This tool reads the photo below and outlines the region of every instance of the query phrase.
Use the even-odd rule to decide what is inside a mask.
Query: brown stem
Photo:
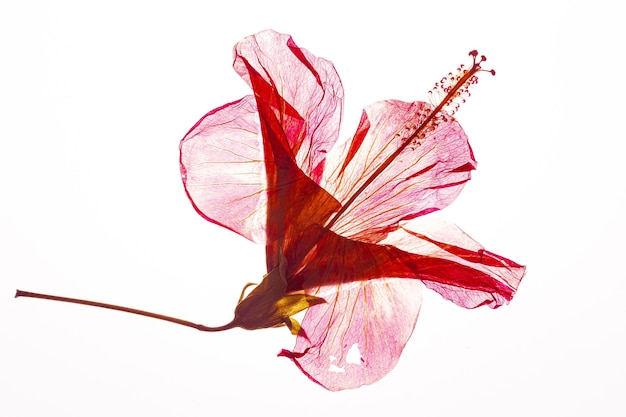
[[[45,299],[70,303],[80,304],[115,310],[144,316],[166,321],[185,326],[194,328],[200,331],[215,332],[233,328],[238,326],[232,321],[225,325],[217,327],[209,327],[172,317],[162,315],[141,310],[120,306],[92,301],[37,293],[18,290],[16,291],[15,297],[25,297]]]

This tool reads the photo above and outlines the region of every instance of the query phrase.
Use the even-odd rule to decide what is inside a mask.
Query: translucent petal
[[[349,205],[331,229],[341,235],[376,243],[395,229],[400,221],[416,217],[445,207],[456,198],[475,167],[475,162],[464,131],[453,118],[439,119],[436,125],[430,123],[428,128],[421,129],[432,110],[432,106],[422,102],[409,103],[392,100],[375,103],[365,108],[359,127],[351,141],[345,143],[342,147],[331,152],[322,184],[342,205]],[[373,178],[378,169],[388,161],[418,129],[424,133],[410,142],[379,175]],[[369,181],[369,185],[351,202],[352,196]]]
[[[262,141],[259,128],[259,118],[253,96],[248,96],[238,101],[227,104],[210,112],[197,122],[180,143],[180,167],[185,190],[197,211],[208,220],[232,230],[251,240],[261,243],[265,241],[265,231],[267,204],[267,183],[263,153]]]
[[[420,281],[460,306],[471,308],[486,305],[495,308],[510,301],[514,294],[524,273],[525,268],[507,259],[489,252],[454,226],[434,219],[405,223],[380,244],[375,244],[349,239],[328,231],[319,233],[312,229],[311,234],[318,237],[318,243],[292,274],[288,283],[288,291],[301,291],[325,299],[326,303],[311,306],[307,311],[293,352],[283,351],[281,355],[291,358],[308,377],[331,390],[353,388],[374,382],[390,371],[396,363],[413,328],[421,305],[419,287]],[[355,348],[359,353],[358,361],[353,360]]]
[[[380,244],[367,243],[346,238],[331,232],[324,233],[317,244],[299,264],[290,263],[290,276],[287,288],[288,292],[304,291],[313,295],[319,287],[343,285],[354,280],[365,281],[388,277],[422,280],[429,288],[445,288],[449,299],[464,307],[472,308],[486,304],[495,308],[511,300],[525,272],[525,268],[505,258],[489,252],[453,225],[435,221],[435,226],[430,227],[428,222],[424,219],[424,228],[417,229],[414,225],[403,225]],[[311,235],[316,236],[316,230],[310,228]]]
[[[235,69],[253,88],[256,99],[249,97],[213,110],[195,125],[181,143],[181,169],[187,193],[198,212],[209,220],[233,230],[256,242],[268,242],[272,260],[276,258],[276,240],[286,240],[310,223],[325,221],[329,213],[322,208],[325,204],[336,210],[337,202],[315,184],[322,174],[326,154],[337,138],[340,122],[343,91],[339,78],[331,63],[297,47],[291,37],[271,31],[265,31],[245,39],[235,46]]]
[[[277,267],[283,254],[289,258],[297,257],[299,252],[309,249],[300,243],[300,238],[310,226],[324,223],[330,214],[339,208],[338,202],[317,184],[322,172],[327,151],[335,142],[338,134],[343,93],[340,81],[331,63],[297,47],[290,36],[270,31],[265,31],[245,39],[235,46],[235,69],[254,90],[263,138],[263,145],[268,190],[266,238],[267,266],[269,272]]]
[[[309,177],[318,183],[322,174],[326,154],[337,140],[341,117],[343,94],[343,87],[332,63],[322,58],[317,58],[305,49],[298,48],[290,36],[268,30],[246,38],[235,46],[235,57],[234,68],[254,90],[257,101],[265,103],[272,112],[278,127],[284,132],[285,147],[290,149],[298,166]]]
[[[453,224],[438,219],[431,218],[412,220],[393,233],[382,243],[392,245],[400,250],[424,256],[423,260],[415,263],[415,269],[426,286],[436,291],[445,298],[463,307],[474,308],[483,305],[495,308],[508,303],[514,295],[525,272],[525,267],[503,257],[488,251]]]
[[[415,326],[421,304],[421,282],[413,280],[383,278],[372,281],[363,281],[353,280],[343,285],[320,287],[314,295],[325,298],[328,303],[318,304],[308,309],[302,324],[304,331],[299,333],[293,353],[284,349],[279,355],[291,358],[301,370],[312,380],[333,391],[356,388],[362,385],[376,382],[393,369]],[[339,276],[332,280],[342,280]]]

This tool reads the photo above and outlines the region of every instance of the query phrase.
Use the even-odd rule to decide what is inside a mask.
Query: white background
[[[0,416],[15,416],[400,415],[442,416],[623,415],[626,378],[624,235],[624,86],[623,13],[605,1],[446,2],[346,1],[303,2],[153,2],[25,2],[0,7]],[[528,273],[511,305],[498,309],[463,310],[426,290],[420,321],[397,367],[379,383],[352,391],[330,393],[307,380],[288,359],[275,357],[281,348],[293,348],[293,337],[284,329],[204,334],[188,328],[101,309],[14,297],[15,288],[126,305],[217,326],[230,320],[241,287],[264,274],[264,249],[197,216],[184,194],[178,170],[178,141],[205,112],[249,93],[231,67],[233,44],[265,27],[292,34],[297,44],[334,62],[346,91],[342,137],[348,137],[356,126],[362,106],[381,99],[423,100],[435,81],[464,61],[472,48],[487,55],[497,77],[484,76],[457,117],[468,134],[480,167],[455,204],[437,215],[453,221],[490,250],[528,265]]]

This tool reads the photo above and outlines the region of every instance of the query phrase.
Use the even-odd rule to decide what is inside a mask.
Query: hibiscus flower
[[[393,369],[416,324],[421,305],[422,285],[460,306],[470,308],[486,305],[494,309],[512,300],[526,268],[486,250],[454,225],[422,217],[448,205],[456,198],[476,165],[467,137],[453,116],[481,72],[495,72],[480,68],[486,57],[470,52],[474,62],[469,69],[462,66],[439,81],[431,93],[437,104],[388,100],[365,107],[355,135],[343,144],[337,144],[344,91],[332,63],[296,46],[290,36],[266,30],[236,44],[234,67],[255,93],[208,112],[180,142],[180,160],[183,183],[193,205],[202,216],[253,241],[265,244],[268,273],[250,292],[245,285],[230,323],[214,328],[163,315],[115,305],[17,290],[16,297],[31,297],[100,307],[142,315],[212,332],[238,327],[249,329],[287,326],[296,337],[294,350],[282,350],[278,355],[291,359],[307,377],[331,391],[354,388],[377,381]],[[301,324],[293,317],[303,311],[304,317]]]
[[[460,306],[470,308],[486,305],[496,308],[511,301],[526,268],[490,252],[453,225],[420,217],[445,207],[457,197],[476,165],[466,134],[453,116],[458,104],[469,95],[468,87],[476,82],[485,58],[472,51],[473,66],[459,69],[436,84],[433,94],[441,99],[437,105],[424,102],[379,101],[365,108],[355,135],[343,144],[337,144],[342,110],[343,87],[332,63],[297,46],[290,36],[268,30],[246,38],[235,46],[234,69],[249,85],[254,93],[207,113],[180,142],[180,164],[185,189],[195,209],[208,220],[266,246],[267,272],[261,283],[248,292],[246,286],[237,305],[233,321],[225,326],[201,330],[222,330],[234,327],[253,329],[286,326],[296,335],[295,347],[278,354],[291,359],[308,378],[330,390],[354,388],[377,381],[394,367],[417,322],[423,285]],[[301,325],[292,316],[304,311]]]

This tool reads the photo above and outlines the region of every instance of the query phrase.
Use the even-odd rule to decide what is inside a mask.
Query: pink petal
[[[419,272],[420,278],[428,288],[435,290],[445,298],[463,307],[474,308],[483,305],[495,308],[508,303],[514,295],[525,273],[525,267],[499,255],[489,252],[454,225],[437,219],[416,219],[403,225],[382,243],[392,245],[404,251],[426,256],[424,261],[416,263],[416,268]]]
[[[310,226],[324,223],[332,213],[339,209],[338,202],[315,182],[321,177],[327,149],[336,141],[341,110],[342,87],[332,64],[297,47],[289,36],[266,31],[245,39],[235,47],[235,68],[254,90],[263,138],[263,151],[266,161],[265,167],[267,179],[267,209],[266,246],[268,271],[275,268],[283,255],[291,260],[310,248],[301,244],[300,240]]]
[[[486,304],[494,308],[511,300],[524,274],[525,268],[507,259],[489,252],[454,226],[434,219],[419,221],[414,220],[410,225],[404,224],[380,244],[367,243],[346,238],[331,232],[324,233],[313,250],[299,263],[290,258],[289,270],[290,274],[287,290],[292,292],[303,291],[310,293],[319,287],[343,285],[353,280],[366,281],[389,277],[421,280],[447,298],[464,307],[471,308]],[[320,236],[313,228],[309,228],[310,236]],[[428,220],[433,220],[434,226],[429,226]]]
[[[254,90],[257,101],[263,101],[272,112],[273,116],[284,133],[285,147],[290,149],[297,164],[306,175],[318,183],[322,173],[326,154],[337,140],[342,109],[343,89],[340,80],[332,63],[322,58],[317,58],[306,50],[297,47],[290,36],[267,30],[246,38],[235,46],[235,59],[234,68]]]
[[[240,100],[227,104],[208,113],[190,130],[180,143],[180,166],[185,189],[196,210],[208,220],[232,230],[251,240],[261,243],[265,241],[265,229],[267,205],[267,186],[261,136],[259,132],[259,118],[253,96],[247,96]]]
[[[279,121],[275,119],[272,109],[264,101],[257,101],[263,135],[263,143],[266,160],[265,164],[268,187],[267,197],[266,254],[268,271],[273,270],[284,255],[292,265],[297,263],[293,259],[304,256],[313,246],[302,241],[312,237],[307,232],[309,228],[325,223],[329,216],[340,208],[339,203],[298,167],[290,149],[286,147],[285,133]],[[257,77],[253,74],[251,79],[256,81]]]
[[[288,357],[311,379],[330,390],[340,390],[372,383],[383,377],[394,367],[414,327],[421,303],[419,280],[458,305],[469,308],[485,305],[495,308],[511,300],[524,273],[525,268],[507,259],[488,252],[456,227],[433,219],[404,224],[379,245],[349,239],[328,231],[310,229],[311,235],[317,243],[308,255],[290,267],[288,291],[302,291],[325,299],[326,303],[310,307],[307,311],[293,352],[283,350],[280,355]],[[360,358],[350,354],[359,350]]]
[[[475,162],[464,131],[453,118],[448,117],[446,121],[441,120],[433,131],[425,130],[425,137],[415,141],[402,151],[385,170],[372,181],[362,193],[358,195],[332,227],[333,231],[341,235],[369,242],[378,242],[397,227],[400,221],[416,217],[445,207],[455,199],[470,176],[470,171],[475,168]],[[432,106],[422,102],[408,103],[391,100],[377,103],[365,108],[359,127],[352,140],[339,149],[333,150],[329,158],[322,185],[327,190],[343,205],[347,205],[353,195],[418,128],[432,110]]]
[[[352,279],[347,284],[317,288],[313,295],[326,299],[327,303],[315,305],[308,309],[302,324],[306,336],[302,331],[297,338],[294,352],[283,350],[279,355],[291,358],[301,370],[312,380],[332,391],[355,388],[376,382],[392,370],[396,364],[402,351],[413,331],[421,305],[421,284],[414,280],[392,279],[383,278],[372,281],[360,281]],[[342,281],[341,277],[334,277],[330,281]]]

